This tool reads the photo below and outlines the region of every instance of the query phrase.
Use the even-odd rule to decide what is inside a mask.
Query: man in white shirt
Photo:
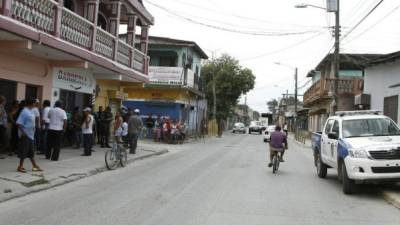
[[[84,114],[82,126],[81,125],[83,137],[84,152],[85,153],[80,156],[91,156],[92,148],[92,143],[93,139],[92,134],[93,136],[93,128],[94,118],[91,114],[91,108],[88,107],[84,109]]]
[[[41,119],[41,137],[39,153],[41,154],[45,154],[47,146],[47,138],[49,126],[49,122],[48,114],[50,110],[50,101],[48,100],[44,100],[43,103],[43,107]]]
[[[54,108],[50,109],[48,113],[49,123],[48,137],[47,140],[46,159],[50,159],[53,161],[58,161],[61,145],[63,133],[66,129],[67,123],[67,117],[66,113],[62,108],[62,103],[61,101],[57,101],[54,106]]]

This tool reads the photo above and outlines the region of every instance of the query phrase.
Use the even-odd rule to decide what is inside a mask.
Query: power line
[[[297,47],[319,36],[320,36],[326,32],[321,32],[317,34],[305,39],[288,46],[285,47],[277,50],[265,53],[259,55],[246,58],[240,59],[238,60],[241,61],[245,61],[252,60],[265,57],[271,55],[279,53],[287,50],[293,48]]]
[[[354,26],[341,38],[341,41],[347,37],[349,35],[363,22],[380,6],[384,1],[385,0],[380,0],[364,17]]]
[[[315,33],[319,31],[311,31],[291,32],[270,32],[250,31],[240,30],[229,28],[224,27],[206,23],[192,19],[188,17],[180,15],[177,13],[164,7],[147,0],[147,2],[155,7],[160,9],[166,12],[179,18],[195,24],[199,25],[218,30],[234,33],[249,35],[260,36],[284,36],[297,35],[301,35],[309,33]]]

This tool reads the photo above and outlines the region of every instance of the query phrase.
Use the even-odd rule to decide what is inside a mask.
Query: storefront
[[[91,101],[92,97],[95,92],[96,85],[96,81],[93,76],[90,70],[81,69],[75,68],[53,68],[53,80],[52,99],[52,103],[58,100],[62,100],[64,105],[67,112],[72,112],[75,107],[79,107],[81,111],[85,107],[93,105]]]
[[[104,80],[97,80],[97,92],[95,106],[97,112],[98,108],[98,107],[103,106],[101,107],[105,108],[109,106],[112,110],[113,115],[115,115],[116,111],[120,109],[122,105],[122,101],[126,99],[127,98],[127,94],[123,92],[123,89],[120,81]]]

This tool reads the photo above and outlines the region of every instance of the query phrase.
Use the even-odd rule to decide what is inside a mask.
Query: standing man
[[[111,112],[111,108],[107,106],[104,112],[100,118],[100,122],[102,123],[102,128],[103,130],[101,140],[101,147],[111,148],[110,144],[109,146],[110,131],[111,127],[111,123],[113,119],[113,115]]]
[[[98,143],[99,145],[100,143],[101,147],[105,147],[102,144],[102,137],[103,129],[101,119],[104,115],[103,116],[104,112],[104,111],[102,106],[99,106],[98,111],[96,114],[97,114],[95,118],[96,118],[97,131],[97,135]]]
[[[91,156],[92,148],[92,144],[93,136],[92,138],[93,133],[93,129],[94,119],[92,115],[91,114],[91,109],[88,107],[84,109],[84,113],[83,122],[81,125],[81,126],[83,137],[84,153],[80,156]]]
[[[130,147],[130,154],[136,154],[137,142],[140,131],[142,130],[143,124],[142,120],[139,115],[140,115],[140,113],[139,109],[135,109],[134,112],[134,113],[130,118],[128,122],[128,132]]]
[[[22,173],[26,173],[26,169],[24,167],[24,162],[25,158],[29,158],[32,164],[32,171],[36,172],[37,171],[43,171],[36,163],[34,159],[34,153],[33,146],[34,148],[35,126],[35,115],[31,112],[34,106],[35,100],[26,100],[26,106],[19,115],[16,123],[18,127],[19,131],[19,143],[18,156],[20,160],[19,165],[17,171]]]
[[[58,161],[61,145],[62,140],[63,132],[65,132],[67,127],[67,117],[66,113],[62,108],[62,103],[61,101],[57,101],[54,106],[54,108],[50,110],[48,114],[49,120],[49,127],[47,144],[46,155],[46,159],[50,159],[53,161]]]
[[[147,136],[148,139],[152,139],[153,133],[154,123],[155,123],[154,119],[153,119],[151,114],[149,114],[147,119],[146,120]]]
[[[41,128],[41,135],[40,148],[39,150],[40,154],[45,154],[47,146],[47,138],[49,126],[50,120],[49,122],[48,114],[50,110],[50,101],[48,100],[44,100],[43,103],[42,118],[41,123],[42,121]]]
[[[7,129],[8,121],[7,114],[5,108],[6,100],[4,96],[0,96],[0,146],[5,150],[3,151],[4,153],[7,146]],[[0,156],[0,158],[5,158],[2,156]],[[2,152],[1,149],[0,152]]]
[[[75,148],[78,149],[80,148],[82,140],[82,127],[81,129],[82,123],[82,116],[78,106],[74,108],[74,109],[72,121],[73,125],[74,140]]]

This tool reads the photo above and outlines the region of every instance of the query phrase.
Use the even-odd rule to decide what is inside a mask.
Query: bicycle
[[[122,144],[114,140],[112,148],[106,151],[105,156],[105,161],[107,169],[111,170],[115,169],[119,163],[121,167],[125,167],[127,163],[127,158],[128,156],[126,148],[123,147]]]
[[[275,153],[272,160],[272,172],[275,174],[279,168],[281,153],[279,152],[275,152]]]

